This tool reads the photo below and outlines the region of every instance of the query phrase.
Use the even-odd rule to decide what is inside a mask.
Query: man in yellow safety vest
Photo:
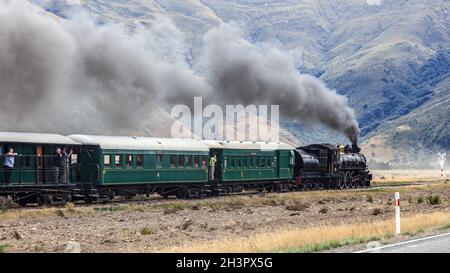
[[[216,155],[213,155],[210,159],[209,163],[210,173],[210,180],[214,180],[215,164],[216,166],[217,159]]]

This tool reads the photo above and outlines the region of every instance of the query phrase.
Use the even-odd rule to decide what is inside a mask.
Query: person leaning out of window
[[[11,173],[15,163],[15,156],[19,155],[18,154],[14,152],[13,148],[8,148],[7,151],[4,156],[4,165],[3,163],[4,169],[4,184],[8,185],[10,183]]]

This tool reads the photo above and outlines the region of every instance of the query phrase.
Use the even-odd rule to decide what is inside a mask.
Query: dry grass
[[[90,209],[82,209],[76,208],[73,203],[67,203],[64,208],[46,208],[24,209],[10,209],[0,212],[0,221],[24,218],[42,218],[56,216],[63,217],[67,217],[75,215],[89,215],[94,213],[94,210]]]
[[[337,242],[345,240],[359,242],[365,241],[365,238],[380,238],[393,236],[394,226],[392,219],[383,221],[360,223],[331,226],[326,225],[308,228],[300,228],[252,235],[247,238],[229,239],[221,241],[207,242],[179,247],[174,247],[163,249],[162,252],[269,252],[290,251],[312,245],[316,244],[324,244],[328,242]],[[402,231],[405,233],[413,233],[427,229],[442,227],[450,224],[450,212],[437,212],[439,213],[420,214],[402,219]]]
[[[388,184],[403,183],[422,181],[423,182],[443,182],[440,178],[440,170],[436,169],[437,170],[370,170],[373,175],[373,184],[376,185]],[[450,176],[450,170],[445,170],[444,175],[447,180]]]
[[[5,244],[0,244],[0,253],[4,253],[6,248],[9,246]]]
[[[69,203],[63,208],[37,208],[15,209],[0,210],[0,221],[23,218],[35,218],[56,216],[67,217],[74,215],[90,215],[105,212],[107,213],[119,211],[132,212],[143,212],[156,209],[163,210],[165,214],[177,213],[177,211],[188,209],[197,210],[201,208],[205,208],[213,210],[233,210],[245,207],[280,206],[285,206],[287,209],[301,207],[307,208],[309,205],[314,203],[323,204],[333,200],[342,200],[359,198],[368,202],[373,202],[373,195],[380,193],[392,193],[396,191],[403,193],[419,190],[424,191],[441,190],[450,188],[450,183],[432,183],[434,184],[415,185],[411,185],[398,188],[374,188],[362,189],[355,191],[344,191],[330,190],[306,192],[271,193],[272,194],[239,196],[228,196],[217,198],[198,200],[173,200],[150,204],[131,204],[84,207],[76,207],[73,203]],[[426,194],[421,200],[417,199],[417,203],[423,203],[428,196]]]

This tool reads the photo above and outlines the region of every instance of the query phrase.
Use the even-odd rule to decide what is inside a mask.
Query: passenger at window
[[[15,163],[15,156],[19,155],[16,153],[13,152],[15,151],[11,148],[8,148],[6,154],[5,152],[4,165],[4,184],[9,184],[10,182],[11,173]]]

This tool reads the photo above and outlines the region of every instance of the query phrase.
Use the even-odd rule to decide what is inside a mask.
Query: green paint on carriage
[[[7,132],[0,132],[0,182],[4,181],[5,170],[3,165],[4,161],[4,154],[7,148],[13,148],[14,152],[18,154],[15,158],[15,163],[11,173],[9,186],[28,186],[46,184],[53,184],[54,177],[52,173],[53,160],[52,159],[55,153],[57,147],[65,147],[69,149],[79,145],[77,143],[63,136],[54,134],[25,133]],[[73,165],[70,174],[70,182],[74,183],[77,181]]]
[[[293,177],[294,160],[293,155],[293,147],[280,143],[261,142],[239,141],[205,141],[209,146],[212,152],[217,154],[218,162],[218,180],[220,184],[239,182],[246,182],[250,183],[257,182],[282,181],[291,181]]]
[[[198,140],[186,139],[153,138],[143,137],[117,137],[103,136],[71,135],[72,139],[83,144],[81,172],[81,181],[95,185],[106,186],[110,185],[171,184],[189,183],[202,184],[208,183],[208,174],[207,163],[209,159],[209,151],[207,146]]]

